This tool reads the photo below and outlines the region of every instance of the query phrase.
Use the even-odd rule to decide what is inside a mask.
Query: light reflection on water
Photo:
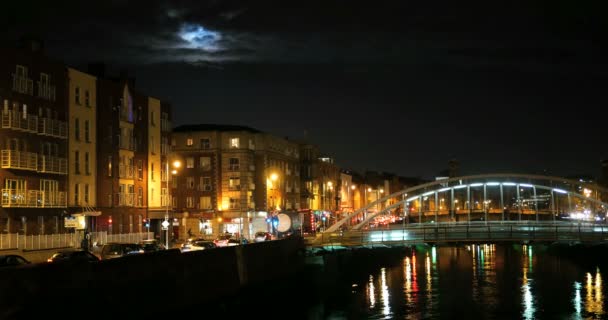
[[[531,319],[553,317],[581,319],[580,318],[605,317],[602,275],[599,268],[584,272],[582,267],[554,256],[547,255],[539,245],[503,246],[492,244],[484,244],[459,247],[421,247],[406,255],[399,265],[382,267],[368,276],[366,295],[368,317],[376,319],[391,319],[448,318],[460,313],[473,318],[512,318]],[[555,303],[561,301],[570,303]],[[422,284],[419,278],[424,279]]]

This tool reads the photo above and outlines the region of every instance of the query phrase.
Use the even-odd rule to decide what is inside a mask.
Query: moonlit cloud
[[[206,28],[198,24],[184,23],[181,27],[178,34],[181,39],[185,41],[185,47],[187,48],[198,49],[210,52],[214,52],[222,50],[222,48],[219,43],[223,39],[220,33],[206,29]]]

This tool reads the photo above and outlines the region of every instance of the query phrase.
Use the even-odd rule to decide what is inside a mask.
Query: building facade
[[[69,124],[68,181],[68,204],[71,212],[86,212],[97,206],[96,182],[97,174],[97,113],[96,77],[68,67],[68,81],[69,85],[68,92]]]
[[[182,232],[189,231],[194,234],[212,235],[225,232],[242,235],[249,239],[256,231],[268,231],[267,218],[273,214],[288,210],[296,210],[300,207],[299,152],[297,144],[282,138],[271,135],[249,127],[205,124],[176,127],[173,131],[173,151],[169,158],[171,163],[178,161],[183,163],[182,169],[175,169],[171,191],[175,211],[174,216],[181,218]]]
[[[67,207],[68,181],[68,142],[67,73],[64,65],[46,57],[39,42],[33,41],[18,49],[3,49],[0,54],[0,100],[2,104],[2,119],[0,131],[1,159],[0,178],[2,185],[2,200],[0,210],[0,229],[4,232],[27,234],[42,234],[63,232],[63,218]]]

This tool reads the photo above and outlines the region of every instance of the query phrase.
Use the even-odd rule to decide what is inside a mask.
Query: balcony
[[[163,144],[165,143],[161,144],[161,155],[168,155],[170,149],[168,144]]]
[[[119,178],[132,179],[134,178],[134,167],[130,165],[120,164],[119,165]]]
[[[135,200],[136,196],[135,193],[117,193],[118,197],[118,206],[126,206],[131,207],[135,206]]]
[[[122,149],[127,150],[134,151],[134,139],[132,138],[127,138],[121,137],[119,143],[119,148]]]
[[[166,132],[170,132],[172,129],[172,123],[167,119],[161,119],[161,131]]]
[[[67,174],[67,159],[52,156],[40,155],[38,163],[38,172],[46,173],[63,174]]]
[[[67,138],[67,126],[66,122],[54,119],[46,118],[40,118],[38,122],[38,133],[42,135],[46,135],[59,138]]]
[[[27,76],[22,76],[14,74],[12,74],[12,90],[20,93],[27,94],[33,96],[33,80],[26,77]]]
[[[55,192],[31,190],[2,189],[2,207],[40,208],[65,208],[67,205],[67,201],[66,192]]]
[[[3,111],[2,116],[2,128],[29,132],[34,133],[38,133],[38,117],[31,115],[25,115],[25,119],[23,116],[23,113],[16,111]]]
[[[0,158],[1,158],[1,167],[4,169],[15,169],[36,171],[38,168],[37,157],[36,153],[16,151],[12,150],[2,150]]]
[[[56,97],[56,87],[53,85],[39,81],[37,81],[38,85],[38,97],[40,97],[46,99],[46,100],[55,101]]]
[[[170,195],[161,195],[161,207],[167,207],[168,205],[171,206],[172,198]]]

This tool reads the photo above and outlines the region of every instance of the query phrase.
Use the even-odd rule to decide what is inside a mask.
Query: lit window
[[[240,177],[230,177],[229,182],[229,189],[232,190],[239,190],[240,188]]]
[[[194,159],[193,157],[190,157],[186,158],[186,168],[194,168]]]
[[[239,138],[231,138],[230,141],[230,147],[233,148],[239,148]]]
[[[193,144],[193,139],[191,138],[187,138],[187,143],[186,141],[187,146],[192,146]]]

